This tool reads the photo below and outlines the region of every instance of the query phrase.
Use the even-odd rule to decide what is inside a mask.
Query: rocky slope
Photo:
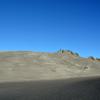
[[[73,77],[93,76],[99,76],[100,74],[100,62],[96,60],[94,60],[90,58],[83,58],[77,55],[78,54],[73,54],[73,53],[69,51],[59,52],[49,53],[45,52],[41,52],[23,51],[10,51],[8,52],[0,52],[0,82],[9,81],[15,81],[32,80],[42,80],[61,79]]]

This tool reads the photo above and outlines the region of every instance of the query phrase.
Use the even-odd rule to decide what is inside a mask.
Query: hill
[[[76,53],[74,53],[70,51],[64,51],[60,50],[60,51],[52,53],[45,52],[41,52],[23,51],[12,51],[0,52],[0,82],[9,81],[16,81],[39,80],[51,80],[60,79],[64,79],[72,77],[78,77],[95,76],[99,76],[100,74],[100,61],[95,59],[89,58],[85,58],[81,57]]]

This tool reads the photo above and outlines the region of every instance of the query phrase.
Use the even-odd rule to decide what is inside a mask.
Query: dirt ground
[[[90,77],[92,78],[76,78],[61,80],[41,81],[22,82],[8,83],[0,83],[0,100],[100,100],[100,78],[98,77],[92,77],[94,78]]]

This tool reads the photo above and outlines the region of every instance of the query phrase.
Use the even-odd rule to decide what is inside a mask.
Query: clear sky
[[[48,51],[50,52],[55,51],[61,48],[64,49],[68,49],[77,52],[82,56],[83,56],[87,57],[92,55],[96,57],[100,57],[100,0],[0,0],[0,50],[22,50],[43,51]]]

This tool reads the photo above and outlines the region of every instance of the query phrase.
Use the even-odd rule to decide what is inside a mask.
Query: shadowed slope
[[[29,82],[13,83],[1,83],[0,86],[0,100],[100,100],[100,78],[75,78],[73,79],[60,80],[44,81],[39,81]]]

